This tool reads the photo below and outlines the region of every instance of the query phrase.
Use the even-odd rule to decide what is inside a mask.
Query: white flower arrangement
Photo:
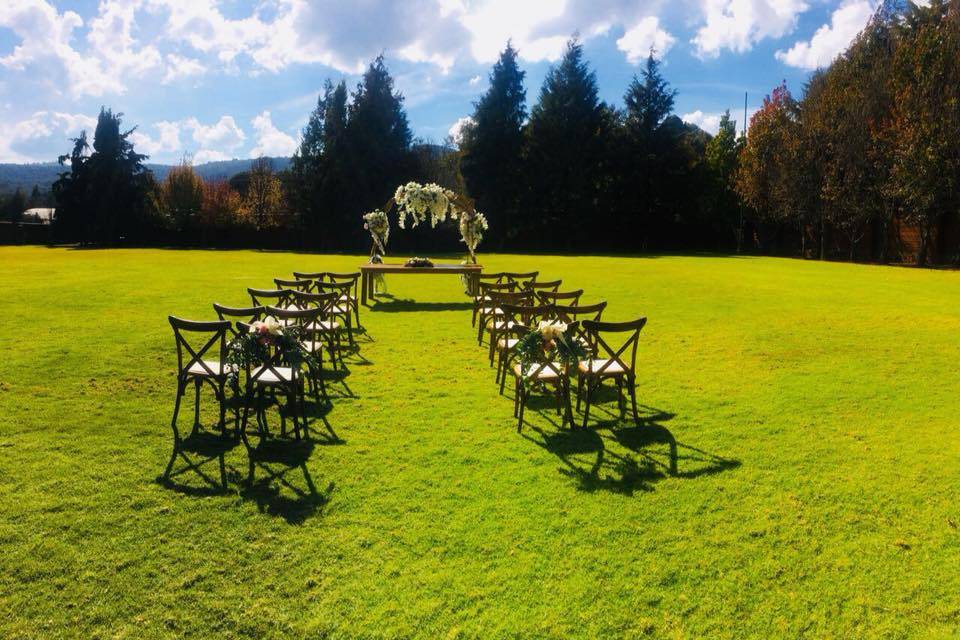
[[[389,220],[387,214],[379,209],[377,209],[364,215],[364,228],[369,231],[377,248],[381,254],[386,254],[385,248],[389,238]]]
[[[488,223],[486,217],[481,212],[468,212],[464,211],[460,215],[459,227],[461,235],[461,239],[467,247],[470,253],[471,259],[475,260],[475,251],[477,247],[482,240],[483,234],[488,228]]]
[[[451,209],[451,201],[455,194],[433,183],[424,185],[414,182],[410,182],[405,185],[398,187],[394,195],[394,200],[398,208],[399,214],[398,224],[402,230],[406,228],[406,217],[410,215],[412,229],[429,217],[433,228],[445,221],[448,213]]]
[[[558,321],[542,320],[539,324],[537,330],[542,336],[545,341],[552,341],[565,334],[568,329],[568,325]]]
[[[260,337],[275,336],[283,335],[283,327],[279,321],[273,317],[267,317],[264,321],[254,321],[250,326],[250,333],[255,334]]]

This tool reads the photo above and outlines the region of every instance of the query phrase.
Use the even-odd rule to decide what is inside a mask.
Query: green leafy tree
[[[736,136],[736,123],[730,116],[728,109],[721,117],[717,134],[710,139],[705,148],[705,161],[708,173],[708,179],[706,195],[709,214],[716,225],[732,231],[738,254],[743,250],[743,209],[733,186],[738,164],[738,158],[744,139]]]
[[[461,166],[467,192],[476,198],[478,209],[484,212],[490,223],[492,236],[489,240],[503,239],[503,234],[511,225],[508,219],[517,213],[523,178],[522,154],[523,150],[523,127],[526,116],[526,92],[523,84],[525,72],[520,69],[517,60],[517,52],[509,41],[494,66],[489,78],[490,85],[485,94],[475,103],[471,121],[464,127],[460,147],[462,155]]]
[[[281,215],[283,211],[283,199],[280,179],[273,171],[271,163],[269,159],[261,157],[253,162],[249,174],[249,180],[244,201],[244,205],[256,228],[260,230],[267,228],[281,226]]]
[[[161,188],[163,208],[165,212],[171,219],[175,229],[182,232],[189,230],[194,227],[203,204],[204,183],[202,179],[194,170],[192,166],[187,160],[183,160],[179,165],[172,168],[163,183]]]
[[[960,21],[960,3],[933,0],[928,7],[913,5],[901,27],[900,41],[894,55],[893,66],[895,93],[892,122],[892,166],[888,193],[900,203],[905,221],[918,227],[920,241],[916,262],[922,265],[928,262],[935,232],[943,216],[949,212],[955,215],[960,207],[960,154],[957,143],[960,138]]]

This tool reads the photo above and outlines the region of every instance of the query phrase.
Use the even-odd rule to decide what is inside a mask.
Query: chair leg
[[[194,378],[195,384],[195,411],[194,422],[192,431],[195,435],[200,427],[200,397],[201,381],[199,377]]]
[[[594,381],[587,377],[585,388],[585,401],[584,414],[582,426],[585,430],[588,424],[590,409],[592,398],[592,390],[594,385]]]
[[[639,427],[641,426],[641,422],[639,417],[637,405],[636,396],[635,379],[628,379],[628,390],[630,395],[632,407],[632,411],[635,423]]]
[[[498,340],[496,332],[491,332],[489,339],[490,340],[488,357],[489,361],[489,366],[492,367],[494,363],[495,351],[497,344],[497,340]]]
[[[581,408],[582,392],[583,383],[584,377],[582,373],[578,373],[577,379],[577,383],[576,398],[577,398],[576,407],[577,412],[579,412]]]
[[[504,358],[502,362],[498,364],[498,369],[500,377],[499,383],[500,383],[499,389],[499,393],[501,396],[504,394],[505,382],[506,376],[508,372],[509,356],[506,358]]]
[[[519,384],[519,393],[518,397],[520,398],[519,406],[517,430],[519,434],[522,429],[524,414],[525,406],[527,398],[526,390],[523,384]]]
[[[180,436],[176,425],[182,396],[185,392],[185,383],[178,382],[178,387],[174,410],[171,423],[171,427],[174,435],[174,441],[173,452],[163,475],[164,480],[168,480],[174,464],[177,455],[180,449]]]
[[[477,328],[478,328],[477,336],[477,340],[478,346],[482,344],[483,333],[485,328],[486,319],[484,314],[480,314],[478,320]]]
[[[617,376],[615,380],[616,380],[618,395],[618,409],[620,413],[620,417],[621,421],[624,418],[626,410],[625,401],[623,390],[623,381],[621,376]]]
[[[226,434],[225,422],[226,412],[225,380],[218,384],[217,394],[220,407],[220,414],[219,427],[222,435]]]

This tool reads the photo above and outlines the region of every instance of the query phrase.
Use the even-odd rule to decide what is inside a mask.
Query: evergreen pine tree
[[[518,225],[526,236],[520,241],[527,246],[536,243],[549,242],[558,247],[584,244],[585,238],[576,236],[577,231],[585,226],[602,229],[602,213],[605,209],[600,199],[607,170],[605,149],[612,120],[610,110],[599,101],[596,77],[584,60],[582,44],[575,38],[570,40],[561,61],[548,72],[539,95],[538,103],[533,107],[527,129],[526,167],[530,189],[525,196],[524,214],[529,217]]]
[[[490,222],[491,235],[502,240],[510,224],[509,218],[517,209],[522,179],[521,157],[523,144],[523,124],[527,114],[525,104],[526,94],[523,84],[525,73],[519,69],[516,51],[509,42],[491,71],[489,89],[475,105],[472,121],[464,130],[461,145],[462,156],[461,168],[469,194],[476,199],[478,209],[484,212]]]

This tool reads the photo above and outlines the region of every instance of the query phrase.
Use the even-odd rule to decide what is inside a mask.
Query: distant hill
[[[15,164],[0,163],[0,194],[14,192],[18,187],[28,194],[36,184],[43,191],[48,191],[65,168],[54,162],[47,163]],[[206,180],[217,179],[226,179],[238,173],[248,170],[253,159],[235,159],[223,161],[213,161],[193,166],[197,173]],[[146,167],[153,172],[158,180],[163,180],[173,165],[147,163]],[[281,171],[289,167],[291,159],[287,157],[271,157],[274,171]]]

